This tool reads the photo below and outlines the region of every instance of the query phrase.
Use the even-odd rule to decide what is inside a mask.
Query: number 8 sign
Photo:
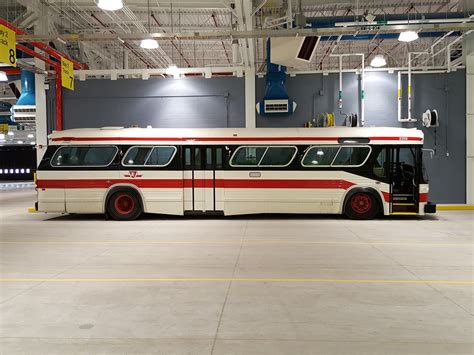
[[[0,24],[0,62],[7,64],[11,66],[16,67],[16,33],[8,28]]]

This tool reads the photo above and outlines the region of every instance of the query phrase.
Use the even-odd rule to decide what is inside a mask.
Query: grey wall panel
[[[133,79],[112,81],[108,80],[97,80],[77,81],[75,91],[64,90],[63,105],[63,124],[64,128],[138,125],[142,127],[149,125],[157,127],[244,127],[244,82],[242,78],[215,78],[211,79],[197,78],[189,78],[177,80],[171,79],[152,79],[146,80]]]
[[[465,71],[461,70],[447,74],[418,74],[413,76],[412,89],[413,102],[412,115],[420,120],[415,123],[398,123],[397,118],[397,73],[375,72],[367,73],[365,85],[366,98],[365,126],[378,126],[416,128],[422,129],[425,135],[425,148],[434,149],[436,153],[432,160],[426,153],[425,160],[431,187],[430,199],[439,203],[465,203],[466,124]],[[293,115],[278,118],[257,116],[257,127],[302,127],[304,123],[321,112],[335,112],[337,125],[342,125],[344,116],[337,107],[338,89],[338,73],[325,76],[321,74],[309,74],[287,78],[288,94],[298,105]],[[357,75],[350,73],[343,73],[343,112],[360,112],[359,97],[360,80]],[[440,116],[440,126],[436,129],[422,127],[421,116],[426,109],[437,109]],[[402,117],[407,117],[407,76],[403,75],[402,85],[403,91]],[[264,98],[265,91],[265,78],[257,79],[257,102]]]
[[[76,81],[76,90],[72,92],[64,90],[64,128],[119,125],[126,126],[132,125],[162,127],[243,127],[245,110],[244,103],[244,79],[232,77],[207,79],[201,78],[136,80],[98,80]],[[435,149],[436,153],[432,160],[427,154],[425,160],[430,180],[431,190],[430,199],[438,203],[465,203],[465,138],[466,134],[465,119],[466,100],[465,95],[465,70],[447,74],[437,74],[417,75],[413,77],[413,117],[419,118],[426,109],[437,109],[441,119],[441,127],[424,129],[420,123],[400,124],[397,120],[397,74],[377,72],[368,73],[366,77],[366,126],[397,126],[421,128],[425,134],[425,148]],[[338,75],[311,74],[287,78],[288,93],[298,104],[296,112],[288,117],[272,118],[257,116],[257,127],[302,127],[304,123],[321,112],[335,112],[337,125],[341,125],[344,117],[337,108],[338,86]],[[359,101],[360,80],[358,75],[346,72],[343,77],[344,101],[343,112],[360,112]],[[256,84],[257,102],[263,98],[265,91],[265,78],[258,78]],[[54,123],[54,89],[48,94],[49,122]],[[407,111],[406,93],[407,89],[407,79],[405,74],[403,80],[404,99],[402,112],[405,118]]]

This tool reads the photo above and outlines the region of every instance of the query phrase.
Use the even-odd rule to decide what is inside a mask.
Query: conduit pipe
[[[339,108],[342,108],[342,57],[349,56],[361,56],[361,83],[360,98],[361,102],[360,115],[360,126],[364,126],[365,122],[365,53],[355,53],[351,54],[349,53],[347,54],[331,54],[330,57],[339,57]]]
[[[401,118],[401,103],[402,99],[401,92],[402,94],[401,83],[401,76],[402,72],[400,70],[398,73],[398,92],[397,90],[398,107],[397,118],[399,122],[415,122],[418,120],[412,117],[412,64],[413,58],[412,60],[412,55],[417,55],[416,59],[417,58],[422,55],[428,55],[428,52],[409,52],[408,55],[408,91],[407,89],[408,95],[408,113],[407,118]],[[433,71],[430,72],[433,73]]]

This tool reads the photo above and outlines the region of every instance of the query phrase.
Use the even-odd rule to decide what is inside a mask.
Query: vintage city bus
[[[378,215],[419,215],[435,212],[436,206],[428,201],[428,184],[422,169],[423,132],[416,129],[388,128],[359,128],[337,127],[305,129],[169,129],[105,127],[98,129],[73,129],[53,133],[49,138],[49,146],[37,170],[37,210],[44,212],[75,213],[103,213],[117,220],[134,220],[144,213],[153,213],[173,215],[196,214],[213,214],[232,215],[270,213],[313,213],[344,214],[353,219],[371,219]]]

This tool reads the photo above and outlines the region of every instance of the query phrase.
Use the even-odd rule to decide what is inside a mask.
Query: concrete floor
[[[276,216],[228,218],[177,218],[150,216],[135,222],[105,221],[102,216],[65,216],[26,213],[27,208],[33,205],[35,194],[31,188],[0,189],[0,354],[59,354],[127,353],[192,354],[473,354],[473,244],[474,212],[442,212],[435,217],[384,219],[369,221],[352,221],[336,216]]]

